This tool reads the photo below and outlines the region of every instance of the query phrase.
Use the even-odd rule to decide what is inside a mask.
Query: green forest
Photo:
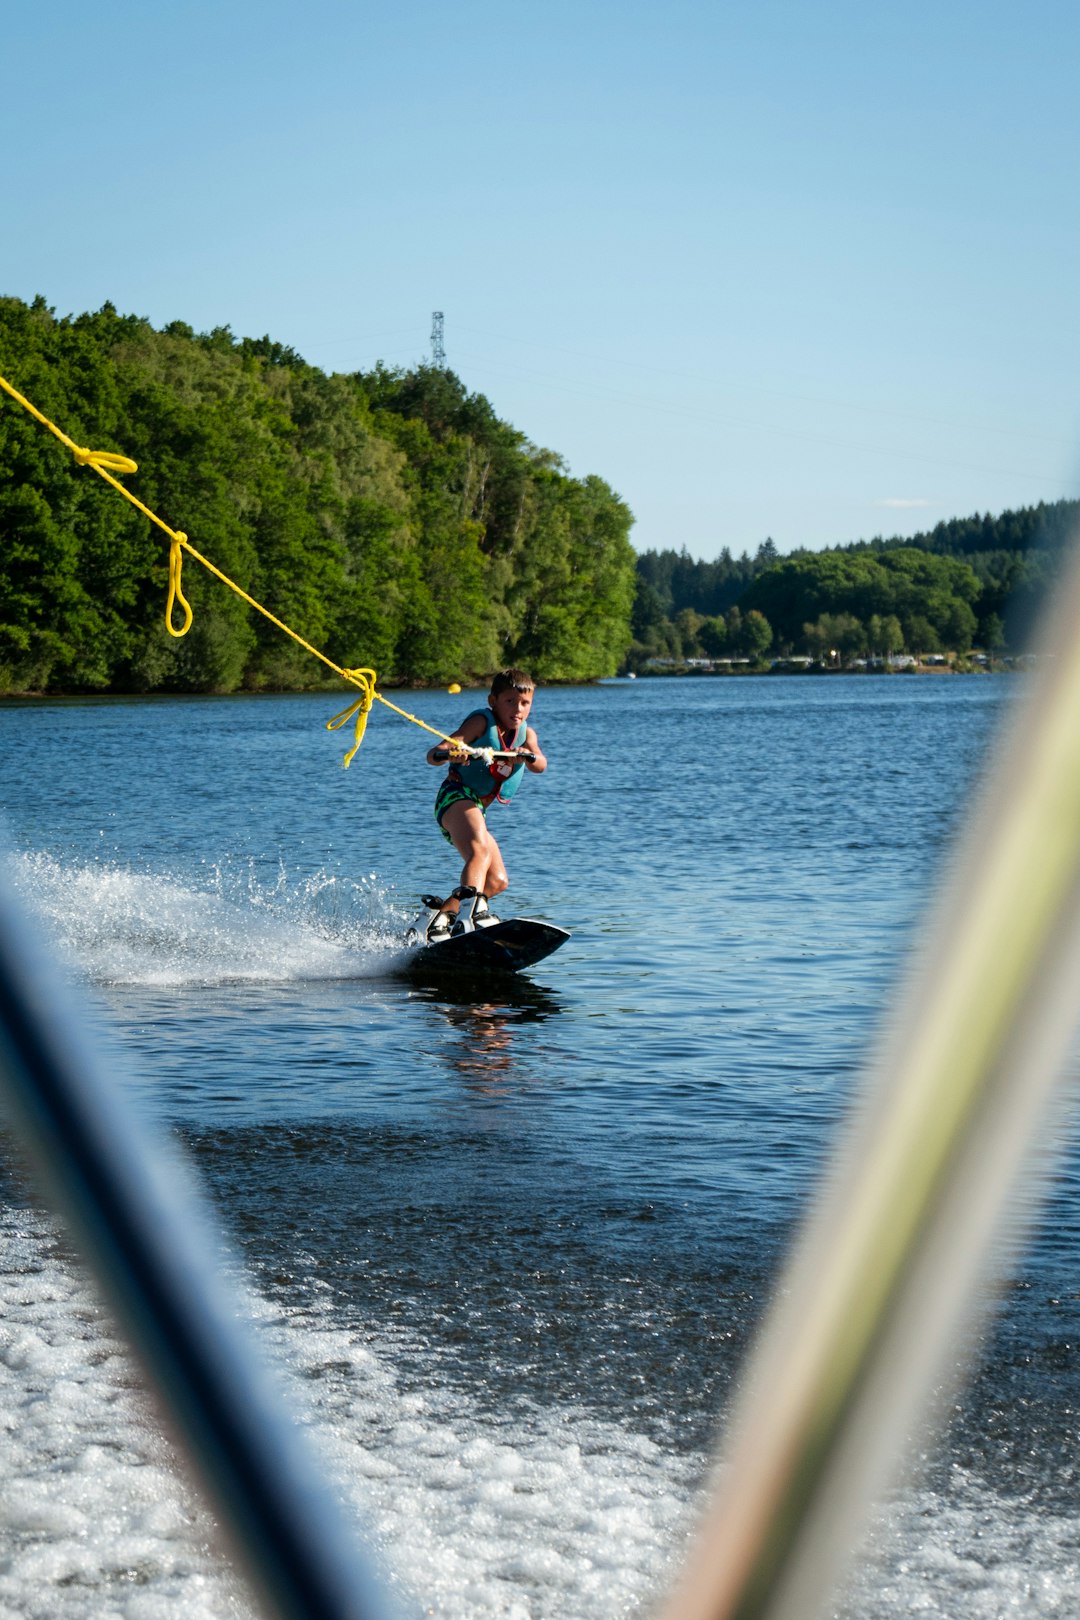
[[[236,339],[227,327],[202,335],[177,322],[160,331],[107,305],[95,314],[58,319],[45,303],[0,298],[0,373],[78,444],[128,455],[140,465],[125,487],[266,607],[341,666],[373,666],[384,684],[468,679],[516,663],[544,680],[588,680],[614,673],[627,648],[636,577],[629,509],[599,477],[572,478],[556,454],[536,447],[448,371],[434,368],[328,376],[272,340]],[[12,401],[0,398],[0,691],[219,691],[302,688],[327,684],[327,671],[192,561],[184,569],[184,589],[195,613],[191,633],[177,641],[163,629],[169,539]]]
[[[160,330],[107,304],[97,313],[58,318],[45,302],[0,298],[0,373],[77,443],[130,456],[140,465],[125,487],[274,614],[342,667],[374,666],[382,684],[422,684],[484,677],[514,663],[546,681],[583,681],[695,660],[733,660],[753,669],[792,655],[830,660],[983,651],[992,657],[1020,652],[1080,515],[1075,500],[948,522],[912,539],[882,539],[781,556],[772,539],[741,555],[694,561],[685,550],[633,552],[630,509],[599,476],[573,477],[557,453],[539,448],[448,370],[431,367],[327,375],[272,339],[236,338],[227,326],[200,335],[179,321]],[[91,472],[14,402],[0,394],[0,693],[285,690],[327,685],[328,671],[190,560],[183,576],[195,623],[182,641],[165,633],[168,538]]]
[[[782,557],[771,539],[736,558],[725,548],[714,561],[697,561],[684,550],[647,551],[638,558],[638,581],[627,667],[638,671],[654,660],[776,657],[799,654],[820,660],[833,648],[845,659],[950,653],[963,657],[976,646],[992,658],[1025,650],[1042,603],[1080,520],[1080,502],[1064,500],[1017,511],[952,520],[910,539],[878,539]]]

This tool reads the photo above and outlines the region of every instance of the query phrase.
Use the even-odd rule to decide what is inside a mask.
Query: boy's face
[[[515,730],[528,718],[534,694],[533,689],[529,688],[523,691],[517,688],[509,688],[496,695],[489,696],[489,703],[502,731]]]

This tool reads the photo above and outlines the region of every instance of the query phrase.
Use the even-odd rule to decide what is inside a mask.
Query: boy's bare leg
[[[462,800],[451,805],[442,818],[442,824],[464,861],[461,882],[462,887],[470,887],[489,898],[504,891],[509,881],[499,847],[488,827],[483,813],[478,805]],[[444,902],[444,910],[457,911],[458,903],[455,898]]]

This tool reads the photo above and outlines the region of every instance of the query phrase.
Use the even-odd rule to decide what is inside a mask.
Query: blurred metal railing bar
[[[977,815],[918,952],[917,971],[884,1042],[861,1115],[840,1146],[827,1194],[802,1238],[744,1378],[718,1474],[718,1487],[664,1620],[807,1620],[820,1611],[862,1529],[869,1507],[923,1415],[932,1387],[951,1383],[958,1347],[970,1342],[977,1289],[1011,1197],[1014,1235],[1023,1211],[1015,1195],[1025,1166],[1032,1185],[1052,1166],[1056,1147],[1043,1136],[1042,1165],[1033,1164],[1032,1147],[1076,1028],[1080,991],[1080,565],[1075,552],[1031,690],[1011,718],[1005,742],[981,790]]]
[[[221,1250],[173,1149],[133,1122],[130,1109],[105,1077],[101,1058],[76,1021],[80,998],[51,963],[17,904],[0,885],[0,1081],[30,1152],[44,1171],[49,1190],[125,1329],[230,1541],[270,1614],[282,1620],[389,1620],[392,1610],[370,1564],[357,1549],[357,1534],[319,1475],[311,1448],[286,1414],[284,1398],[238,1327],[235,1307],[215,1266]]]

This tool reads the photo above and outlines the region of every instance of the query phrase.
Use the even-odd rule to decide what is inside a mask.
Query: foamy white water
[[[406,1612],[429,1611],[454,1620],[486,1616],[610,1620],[640,1612],[672,1579],[685,1546],[702,1459],[666,1455],[653,1442],[580,1409],[525,1408],[508,1422],[445,1390],[403,1393],[394,1374],[394,1341],[364,1342],[317,1309],[283,1313],[266,1300],[252,1300],[257,1337],[283,1368],[290,1395],[344,1498],[393,1572]],[[59,1251],[52,1223],[33,1211],[7,1208],[0,1216],[0,1399],[4,1485],[0,1493],[0,1620],[246,1620],[255,1613],[245,1588],[214,1546],[212,1520],[183,1475],[124,1350],[85,1282]],[[1080,1583],[1080,1520],[1008,1501],[957,1470],[948,1498],[926,1487],[907,1490],[879,1520],[837,1613],[843,1617],[956,1616],[958,1598],[974,1620],[1073,1615]]]
[[[199,1620],[206,1616],[237,1617],[250,1613],[234,1576],[211,1549],[212,1522],[178,1474],[175,1455],[162,1438],[156,1416],[139,1390],[127,1352],[101,1314],[85,1282],[59,1257],[52,1225],[31,1211],[7,1208],[0,1219],[0,1387],[4,1429],[0,1502],[0,1611],[5,1620],[74,1620],[83,1616],[123,1616],[127,1620]]]
[[[284,982],[366,977],[383,971],[400,951],[405,919],[371,879],[366,885],[323,874],[290,883],[283,871],[268,883],[249,868],[209,867],[203,887],[151,871],[139,872],[110,863],[62,861],[43,853],[21,853],[6,861],[7,874],[28,909],[39,919],[56,948],[80,974],[99,984],[192,985]]]
[[[651,1441],[580,1411],[525,1410],[512,1424],[478,1411],[464,1398],[434,1388],[423,1394],[401,1392],[393,1368],[393,1345],[365,1343],[316,1310],[288,1313],[254,1300],[256,1336],[283,1368],[297,1414],[308,1428],[344,1498],[395,1575],[407,1612],[426,1609],[452,1618],[480,1615],[613,1617],[632,1613],[670,1575],[687,1521],[692,1464],[666,1456]],[[128,1620],[235,1620],[252,1613],[245,1590],[213,1545],[213,1523],[184,1478],[126,1354],[86,1284],[61,1256],[51,1222],[31,1211],[8,1209],[0,1217],[0,1402],[4,1415],[0,1515],[0,1616],[64,1620],[115,1615]]]

